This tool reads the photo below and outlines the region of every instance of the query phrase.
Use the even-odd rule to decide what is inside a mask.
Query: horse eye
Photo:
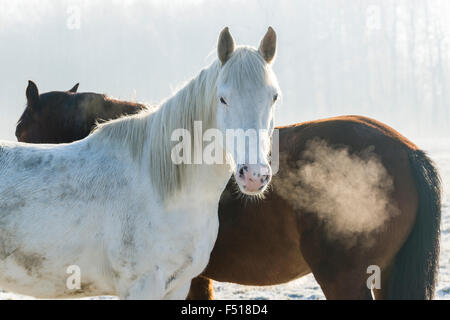
[[[225,105],[228,105],[226,101],[222,96],[220,99],[220,102]]]
[[[273,98],[273,102],[276,102],[278,100],[279,96],[278,94],[275,94]]]

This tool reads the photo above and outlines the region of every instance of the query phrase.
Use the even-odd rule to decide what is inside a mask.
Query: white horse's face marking
[[[273,59],[276,38],[274,31],[270,28],[266,36],[263,40],[259,51],[245,47],[234,50],[234,43],[227,29],[223,30],[219,44],[219,56],[222,60],[223,66],[218,79],[217,88],[217,98],[218,102],[217,121],[218,128],[227,135],[225,131],[232,129],[238,138],[231,147],[227,142],[226,151],[231,154],[236,165],[235,177],[238,185],[243,193],[250,195],[255,195],[264,192],[271,180],[272,171],[268,161],[268,154],[270,150],[270,141],[274,126],[274,106],[280,94],[278,84],[270,63]],[[272,55],[267,55],[268,49],[264,45],[272,48]],[[243,144],[239,145],[239,139],[248,141]],[[221,45],[226,47],[221,49]]]

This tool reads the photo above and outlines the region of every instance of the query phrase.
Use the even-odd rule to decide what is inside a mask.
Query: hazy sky
[[[360,114],[374,117],[391,125],[408,136],[450,136],[448,128],[450,97],[447,93],[450,65],[449,47],[450,15],[449,5],[447,1],[398,0],[361,0],[357,1],[335,0],[262,1],[151,0],[79,0],[65,1],[43,0],[0,0],[0,139],[14,140],[14,126],[25,106],[25,90],[28,78],[34,80],[42,92],[68,89],[80,81],[80,91],[90,91],[108,94],[118,98],[156,103],[167,97],[185,81],[192,77],[216,57],[215,51],[218,34],[224,26],[229,26],[238,44],[258,45],[268,26],[272,25],[279,34],[279,52],[274,67],[284,94],[284,100],[277,113],[277,124],[281,125],[341,114]]]

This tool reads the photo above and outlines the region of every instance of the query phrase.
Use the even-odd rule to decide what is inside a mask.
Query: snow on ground
[[[441,236],[441,248],[439,278],[436,293],[436,299],[450,299],[450,141],[433,142],[427,141],[423,143],[418,143],[419,146],[426,146],[424,148],[438,165],[442,179],[444,188]],[[312,275],[308,275],[295,281],[283,285],[263,287],[242,286],[234,284],[215,282],[215,295],[216,299],[278,299],[282,300],[289,299],[307,299],[311,300],[324,299],[324,296],[319,286]],[[5,292],[0,290],[0,300],[9,299],[30,299],[29,297]],[[99,297],[93,299],[112,299],[109,297]]]

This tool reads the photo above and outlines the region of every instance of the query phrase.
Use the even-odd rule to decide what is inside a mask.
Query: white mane
[[[131,151],[133,158],[137,161],[142,162],[144,154],[148,152],[150,162],[149,166],[152,183],[163,199],[180,189],[186,181],[188,165],[173,165],[171,157],[171,153],[174,143],[170,141],[173,131],[180,128],[187,129],[192,135],[192,141],[194,145],[194,121],[202,121],[204,131],[215,127],[216,111],[218,106],[217,85],[219,74],[222,80],[231,84],[236,88],[245,89],[245,84],[251,82],[267,83],[268,70],[267,65],[260,53],[255,49],[247,47],[239,47],[223,68],[218,60],[208,67],[202,70],[198,76],[191,80],[173,96],[161,104],[157,111],[144,111],[136,115],[128,116],[99,125],[94,134],[101,140],[108,139],[120,144]]]

